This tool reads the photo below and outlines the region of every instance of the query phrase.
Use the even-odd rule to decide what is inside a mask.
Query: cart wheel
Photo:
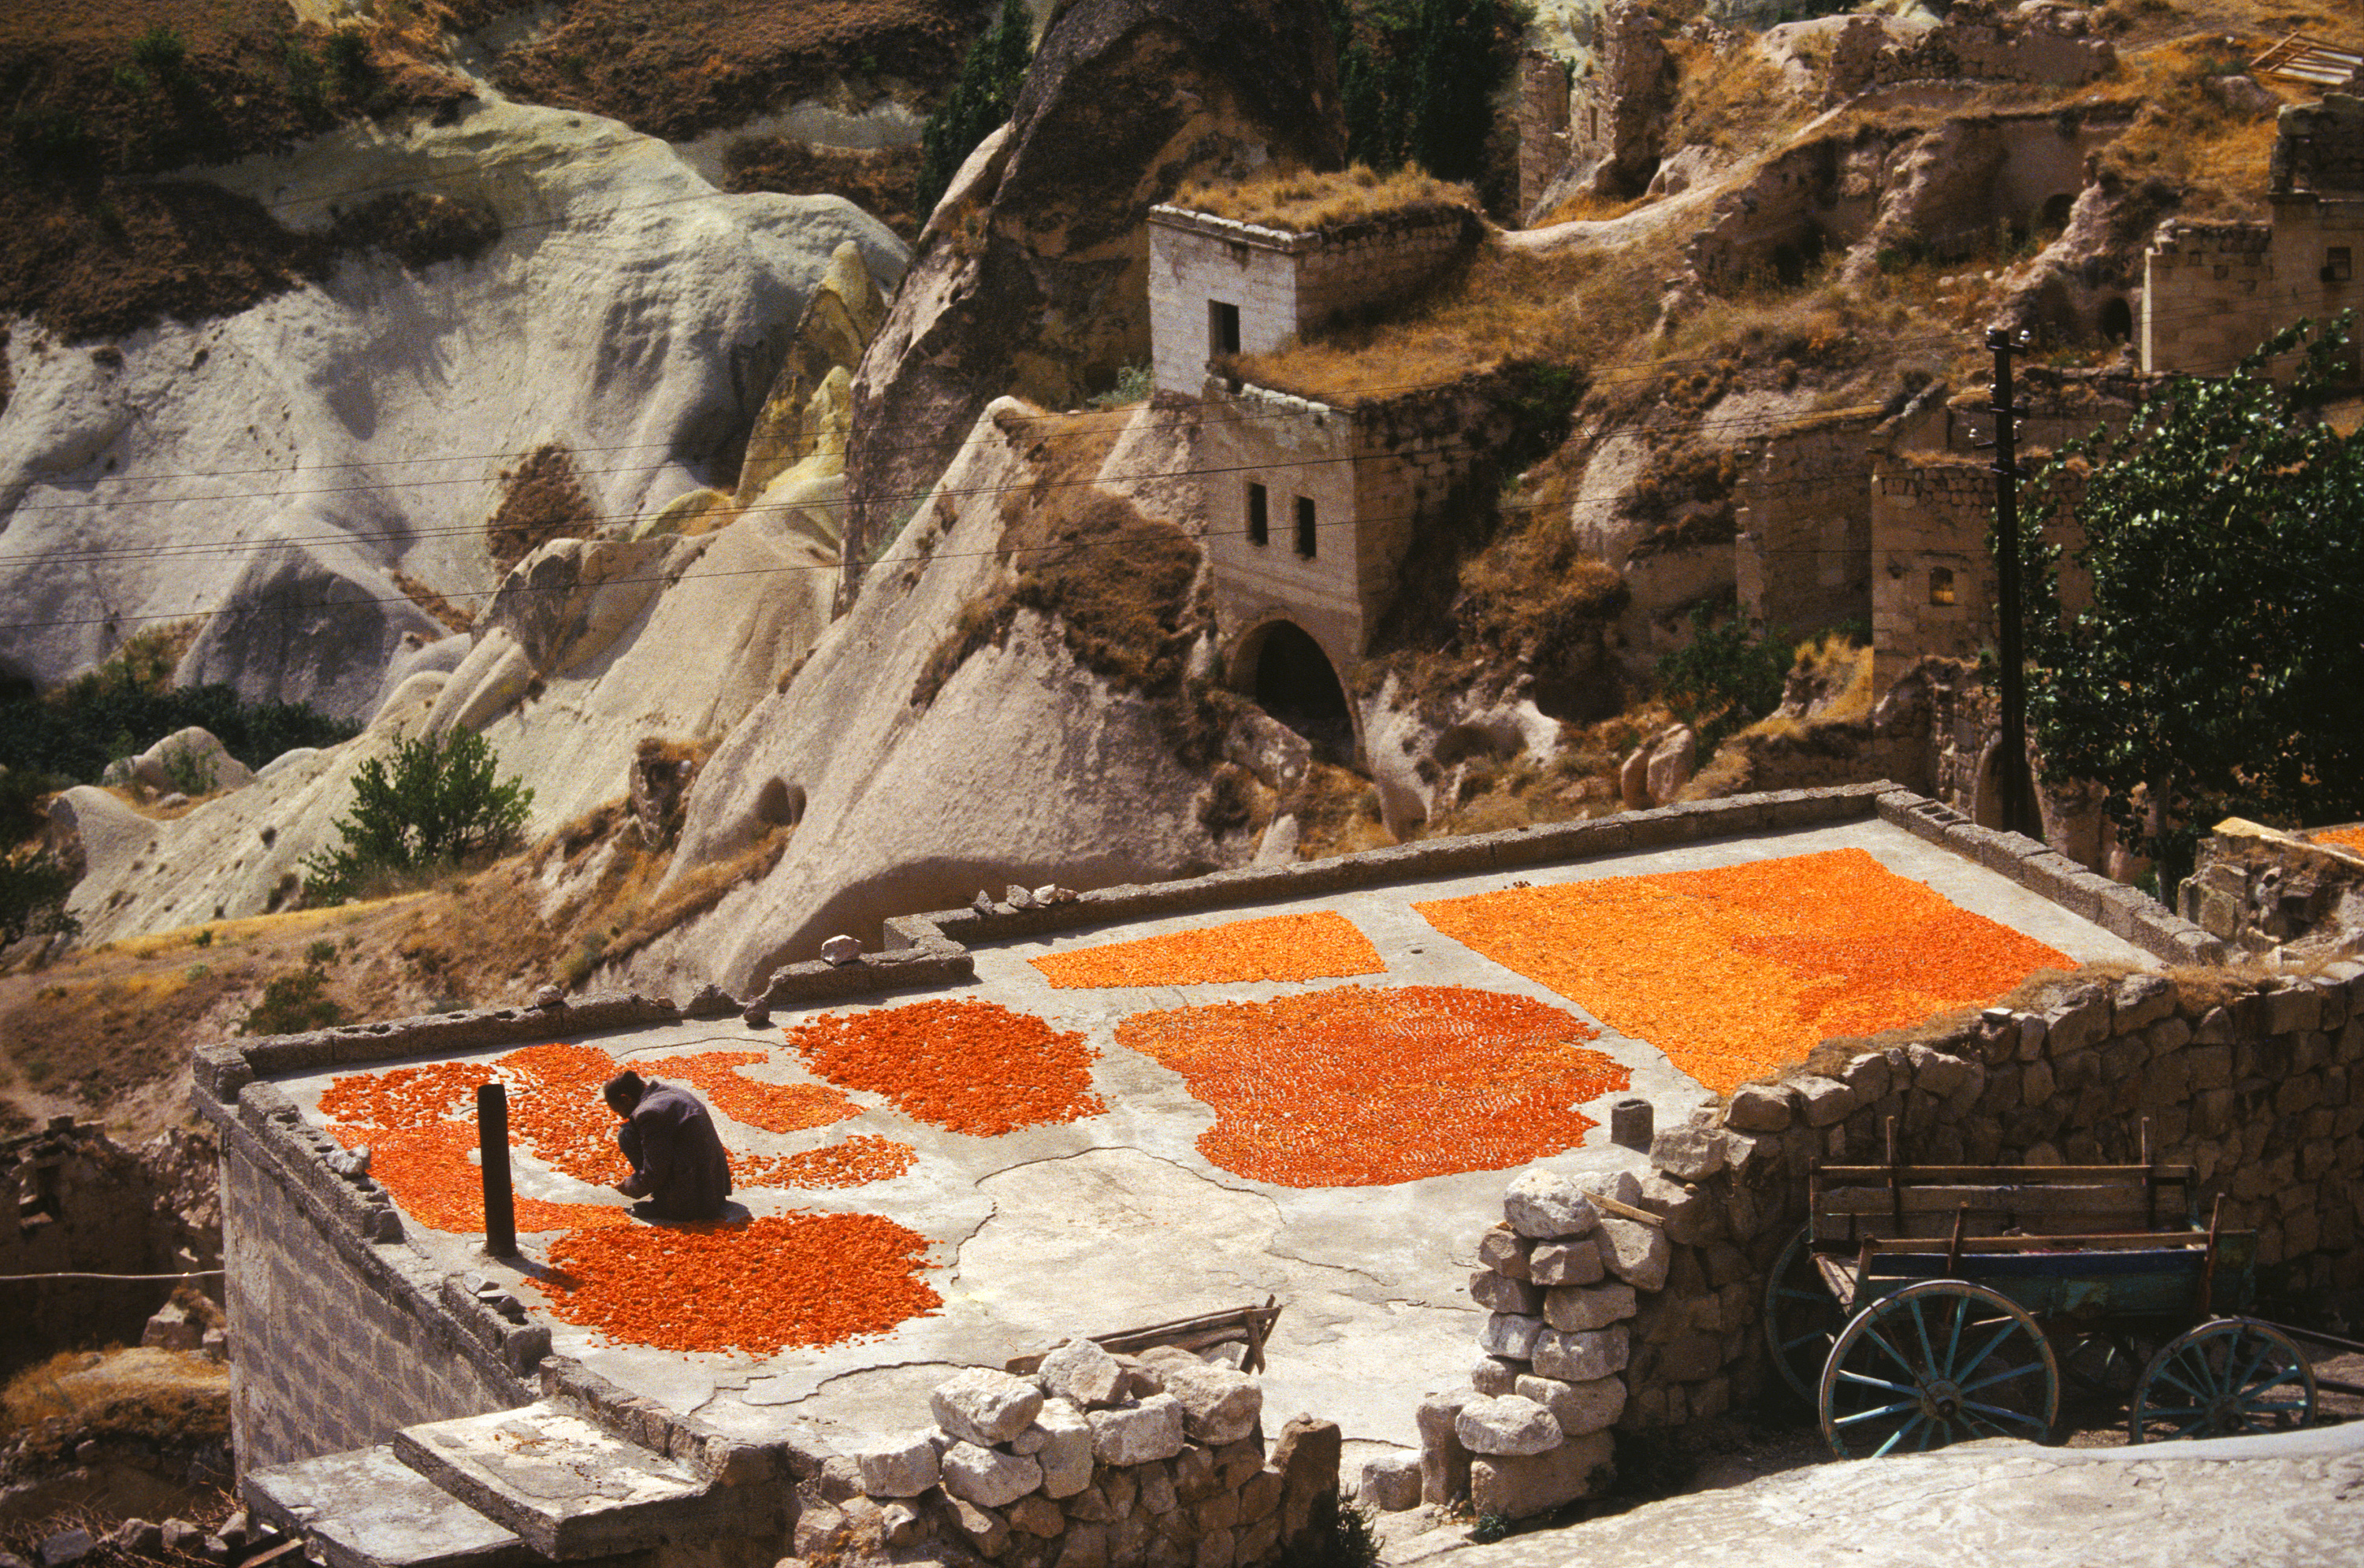
[[[1821,1380],[1820,1417],[1825,1436],[1837,1457],[1853,1458],[1934,1449],[1975,1437],[2006,1436],[2044,1441],[2057,1417],[2060,1382],[2054,1355],[2039,1326],[2024,1309],[1995,1291],[1960,1280],[1917,1282],[1868,1307],[1849,1322],[1833,1346]]]
[[[1764,1326],[1775,1365],[1797,1396],[1811,1405],[1816,1398],[1821,1371],[1845,1318],[1813,1266],[1809,1247],[1811,1226],[1801,1227],[1780,1253],[1767,1279]]]
[[[2315,1413],[2316,1385],[2305,1357],[2292,1340],[2274,1328],[2249,1318],[2224,1318],[2202,1325],[2169,1342],[2147,1365],[2134,1396],[2130,1418],[2131,1441],[2141,1442],[2291,1429],[2310,1424]]]

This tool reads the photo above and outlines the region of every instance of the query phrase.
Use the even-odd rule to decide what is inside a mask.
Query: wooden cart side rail
[[[1242,1370],[1253,1373],[1265,1369],[1265,1346],[1282,1308],[1270,1295],[1265,1304],[1204,1314],[1151,1325],[1088,1336],[1094,1342],[1112,1354],[1130,1353],[1161,1345],[1197,1352],[1228,1342],[1243,1342],[1249,1350]],[[1039,1370],[1048,1351],[1013,1357],[1004,1362],[1004,1371],[1026,1376]]]
[[[2098,1184],[2113,1181],[2138,1184],[2146,1179],[2188,1184],[2198,1181],[2194,1168],[2188,1165],[1988,1166],[1953,1165],[1823,1165],[1815,1167],[1812,1174],[1826,1185],[1887,1184],[1891,1175],[1903,1182],[1918,1184],[1937,1183],[2027,1186]]]
[[[1889,1213],[1899,1201],[1907,1214],[1952,1214],[1966,1206],[1972,1211],[2009,1211],[2030,1216],[2142,1211],[2146,1206],[2144,1189],[2137,1184],[2100,1186],[2010,1186],[1934,1184],[1905,1188],[1900,1195],[1892,1195],[1884,1185],[1825,1187],[1817,1203],[1818,1212],[1834,1215],[1876,1215]]]
[[[1965,1238],[1963,1254],[2044,1251],[2069,1253],[2092,1251],[2187,1250],[2198,1252],[2210,1250],[2210,1235],[2204,1229],[2082,1235]],[[1845,1255],[1881,1252],[1930,1254],[1946,1251],[1945,1236],[1868,1240],[1845,1245]],[[2219,1240],[2255,1232],[2218,1232]]]

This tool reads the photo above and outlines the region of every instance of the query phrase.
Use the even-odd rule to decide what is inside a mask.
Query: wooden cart
[[[2286,1331],[2243,1314],[2253,1301],[2256,1232],[2223,1229],[2216,1215],[2198,1225],[2192,1169],[2161,1164],[2025,1167],[1902,1165],[1895,1160],[1893,1122],[1887,1164],[1817,1167],[1810,1181],[1810,1220],[1780,1255],[1768,1283],[1765,1327],[1776,1363],[1792,1388],[1817,1407],[1825,1438],[1840,1458],[1928,1450],[1978,1436],[2048,1439],[2057,1418],[2062,1378],[2127,1398],[2134,1442],[2286,1429],[2312,1420],[2317,1392],[2306,1358]]]

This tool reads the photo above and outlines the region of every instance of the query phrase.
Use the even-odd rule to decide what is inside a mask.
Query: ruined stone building
[[[2282,109],[2267,185],[2272,216],[2266,221],[2172,219],[2161,226],[2146,257],[2141,347],[2145,370],[2224,374],[2274,331],[2302,318],[2322,319],[2364,305],[2357,267],[2364,255],[2364,96],[2328,93],[2321,102]]]
[[[1466,388],[1414,388],[1331,404],[1285,394],[1210,369],[1233,356],[1276,352],[1321,325],[1402,298],[1465,256],[1478,232],[1476,216],[1459,206],[1427,204],[1299,231],[1162,205],[1150,214],[1150,283],[1154,384],[1159,397],[1194,401],[1200,408],[1200,467],[1207,476],[1209,555],[1228,677],[1269,709],[1314,725],[1352,723],[1342,690],[1390,599],[1417,525],[1501,435],[1492,401]]]

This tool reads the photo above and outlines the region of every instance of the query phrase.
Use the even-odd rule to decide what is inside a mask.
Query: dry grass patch
[[[504,574],[541,545],[561,538],[581,537],[597,523],[595,509],[582,484],[572,456],[564,447],[550,442],[527,456],[516,468],[501,473],[502,501],[486,525],[487,547],[496,570]]]
[[[821,147],[782,136],[742,138],[730,145],[724,155],[723,189],[733,194],[762,191],[795,195],[832,195],[843,197],[876,217],[908,243],[915,244],[926,214],[916,211],[917,183],[922,150],[917,145],[872,149]]]
[[[1785,91],[1780,72],[1756,49],[1753,35],[1743,34],[1737,46],[1725,50],[1711,41],[1676,37],[1667,40],[1681,83],[1662,144],[1670,150],[1696,144],[1741,152],[1754,152],[1773,147],[1812,117]]]
[[[1340,406],[1378,400],[1519,364],[1553,364],[1579,369],[1617,357],[1656,321],[1661,284],[1679,257],[1681,236],[1662,226],[1619,247],[1539,254],[1489,240],[1427,293],[1387,318],[1338,323],[1300,344],[1273,353],[1232,358],[1230,369],[1258,384]]]
[[[1482,207],[1477,194],[1467,186],[1441,181],[1412,166],[1382,175],[1360,162],[1342,172],[1320,173],[1301,171],[1277,172],[1237,182],[1193,181],[1176,193],[1169,205],[1229,219],[1296,233],[1312,233],[1359,223],[1427,215],[1451,210],[1476,215]]]
[[[2099,154],[2102,172],[2129,186],[2165,185],[2181,190],[2180,212],[2188,217],[2262,218],[2269,213],[2264,193],[2277,124],[2271,114],[2250,115],[2225,108],[2203,89],[2210,77],[2246,74],[2247,62],[2274,40],[2262,31],[2181,38],[2122,58],[2122,72],[2145,103],[2129,130]],[[2286,104],[2308,101],[2317,95],[2273,78],[2253,78]]]

